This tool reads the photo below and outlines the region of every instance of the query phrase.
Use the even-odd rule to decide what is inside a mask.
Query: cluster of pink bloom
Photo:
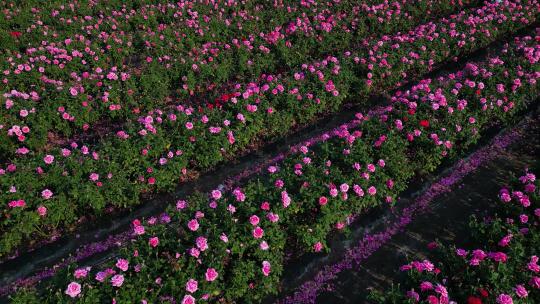
[[[447,273],[436,267],[428,260],[411,262],[402,266],[400,271],[418,272],[419,276],[414,275],[410,277],[414,287],[406,291],[404,297],[416,302],[424,301],[435,304],[458,303],[451,300],[446,286],[451,286],[454,300],[462,298],[467,304],[480,304],[484,303],[511,304],[523,301],[537,301],[540,288],[540,275],[539,256],[529,253],[535,253],[538,242],[535,238],[540,217],[540,208],[538,200],[538,192],[535,174],[527,172],[518,179],[522,183],[518,187],[524,191],[518,190],[511,191],[505,187],[499,192],[499,197],[503,204],[502,208],[509,210],[519,210],[518,214],[512,211],[502,211],[506,216],[497,214],[495,220],[485,221],[481,230],[474,231],[476,242],[482,242],[484,246],[506,251],[487,251],[480,248],[469,251],[459,248],[449,252],[450,256],[455,255],[456,260],[452,261],[453,257],[447,258],[445,254],[441,264]],[[509,230],[518,231],[518,235],[506,234],[497,242],[490,241],[491,234],[504,233]],[[463,294],[462,290],[475,290],[472,295]],[[494,222],[499,222],[503,227],[492,226]],[[504,283],[500,284],[499,278],[504,278]],[[492,274],[487,276],[483,275],[486,271]],[[458,286],[460,290],[452,290]],[[500,263],[509,265],[499,266]],[[512,249],[517,246],[517,250]]]

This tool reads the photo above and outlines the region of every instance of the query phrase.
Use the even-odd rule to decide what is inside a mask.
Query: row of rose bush
[[[406,274],[400,285],[396,285],[384,293],[374,291],[370,296],[372,303],[465,303],[470,304],[493,303],[501,304],[524,303],[540,303],[540,269],[538,251],[540,247],[540,184],[533,172],[525,172],[511,188],[503,187],[499,193],[498,210],[494,216],[488,219],[473,217],[470,222],[470,246],[466,249],[453,244],[431,243],[433,252],[429,254],[431,260],[412,261],[399,269]]]
[[[214,190],[207,194],[196,194],[171,206],[166,213],[144,220],[133,221],[134,242],[119,251],[117,259],[96,267],[69,267],[56,276],[52,282],[44,283],[42,291],[23,290],[12,298],[13,303],[32,303],[43,302],[68,303],[76,300],[86,303],[133,303],[219,301],[245,303],[260,302],[264,296],[278,291],[286,251],[296,256],[306,251],[320,252],[327,249],[325,240],[330,231],[345,229],[350,216],[382,204],[392,204],[417,171],[432,171],[446,158],[459,155],[461,151],[478,140],[482,131],[496,123],[510,121],[532,101],[538,97],[538,35],[515,37],[514,42],[499,49],[481,63],[469,62],[463,70],[440,77],[420,81],[408,91],[394,93],[389,107],[372,116],[356,114],[360,124],[354,128],[341,127],[339,136],[317,145],[301,147],[299,153],[287,158],[283,163],[269,166],[268,172],[229,192]]]
[[[304,6],[300,1],[278,6],[282,13],[263,6],[272,6],[272,2],[243,5],[239,2],[219,2],[214,5],[187,2],[188,14],[174,5],[139,5],[139,9],[117,7],[120,3],[108,3],[107,7],[89,5],[85,3],[62,4],[63,8],[34,9],[32,16],[37,20],[16,38],[26,50],[20,53],[18,48],[6,53],[3,70],[4,93],[8,93],[5,112],[5,126],[8,131],[14,126],[27,126],[27,132],[5,137],[6,143],[1,145],[2,152],[14,155],[15,149],[5,144],[20,144],[21,140],[30,150],[45,146],[50,131],[59,136],[68,136],[77,130],[89,133],[105,123],[124,125],[128,121],[137,121],[138,111],[144,112],[180,99],[183,103],[197,107],[223,102],[228,95],[221,89],[224,83],[248,82],[255,75],[276,73],[278,69],[295,67],[331,51],[342,50],[358,39],[366,38],[370,24],[377,35],[407,29],[431,17],[448,14],[464,6],[451,0],[423,0],[388,3],[380,1],[358,4],[347,1],[336,3],[330,1]],[[221,11],[232,5],[246,14],[232,14],[231,20]],[[326,19],[333,20],[330,31],[321,30],[319,23],[326,23]],[[7,15],[16,20],[29,9],[17,13],[13,8]],[[225,30],[227,23],[241,24],[240,29]],[[184,22],[194,20],[200,27],[182,26]],[[270,40],[264,32],[277,31]],[[380,22],[375,22],[380,15],[386,17]],[[207,33],[202,36],[196,33],[202,29]],[[155,16],[145,22],[144,16]],[[301,17],[305,26],[298,24]],[[198,96],[189,96],[196,91]]]
[[[160,190],[170,190],[192,170],[209,168],[241,151],[256,139],[285,133],[295,124],[308,122],[324,112],[337,110],[346,97],[362,98],[375,89],[388,89],[397,85],[405,75],[409,77],[427,72],[450,56],[464,56],[536,20],[539,10],[538,1],[489,3],[472,10],[466,10],[447,18],[421,25],[408,33],[387,36],[366,48],[362,46],[366,53],[347,51],[342,55],[304,65],[298,70],[279,76],[267,76],[262,83],[240,86],[222,111],[198,115],[192,107],[178,106],[172,109],[164,108],[148,112],[123,130],[101,140],[97,148],[73,141],[68,146],[40,153],[21,147],[17,149],[19,156],[0,170],[0,178],[6,201],[2,207],[0,255],[10,252],[28,238],[39,239],[49,236],[57,229],[71,226],[82,216],[95,216],[101,214],[107,205],[126,207],[140,203],[139,193]],[[392,52],[386,52],[386,42],[391,42]],[[376,84],[370,83],[372,77]]]

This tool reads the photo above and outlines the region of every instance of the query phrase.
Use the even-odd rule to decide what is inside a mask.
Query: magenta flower
[[[74,273],[74,277],[78,279],[83,278],[87,276],[90,269],[91,268],[88,267],[84,268],[80,268],[75,270]]]
[[[46,216],[47,212],[47,208],[45,206],[41,205],[37,208],[37,211],[38,215],[42,217]]]
[[[193,279],[189,279],[186,283],[186,291],[193,293],[197,291],[198,289],[198,283],[197,281]]]
[[[269,275],[271,271],[271,266],[270,262],[266,261],[263,261],[262,264],[262,271],[264,276],[269,276]]]
[[[97,181],[99,178],[99,174],[95,173],[91,173],[89,177],[90,180],[93,181]]]
[[[540,289],[540,277],[534,276],[530,279],[529,284],[529,285],[536,289]]]
[[[188,222],[188,228],[192,231],[197,231],[199,227],[199,223],[198,223],[197,219],[193,219]]]
[[[249,219],[251,225],[256,226],[259,222],[260,221],[258,216],[256,215],[252,215]]]
[[[516,295],[520,298],[526,298],[528,296],[528,292],[524,286],[522,285],[516,285],[515,290]]]
[[[159,242],[159,238],[157,237],[151,237],[149,240],[149,245],[154,248],[158,246]]]
[[[433,289],[433,284],[431,282],[425,281],[420,284],[420,289],[423,291],[425,291]]]
[[[193,296],[189,295],[185,295],[183,299],[182,300],[181,304],[195,304],[196,302],[195,298]]]
[[[221,198],[222,196],[222,195],[221,191],[217,190],[212,190],[211,194],[213,199],[217,200]]]
[[[26,202],[23,200],[13,200],[8,203],[8,206],[11,208],[21,207],[21,208],[26,206]]]
[[[264,234],[264,230],[260,227],[258,226],[253,230],[252,234],[253,232],[253,237],[257,239],[258,239],[262,238]]]
[[[140,225],[135,225],[134,228],[134,233],[137,235],[141,235],[145,233],[145,229],[144,226]]]
[[[290,205],[291,201],[291,199],[286,191],[282,191],[281,194],[281,198],[283,207],[286,208]]]
[[[208,268],[205,275],[207,281],[210,282],[211,282],[217,279],[218,275],[218,272],[213,268]]]
[[[207,239],[204,237],[201,236],[196,239],[196,245],[200,251],[206,251],[204,250],[208,249]]]
[[[420,295],[416,292],[414,290],[411,290],[407,291],[407,297],[408,297],[414,301],[417,302],[420,300]]]
[[[116,265],[116,267],[123,271],[127,271],[129,267],[129,261],[125,259],[118,259]]]
[[[322,250],[323,246],[321,242],[318,242],[313,245],[313,250],[316,252],[320,252]]]
[[[497,300],[496,300],[498,304],[513,304],[513,300],[511,296],[506,294],[500,294],[497,298]]]

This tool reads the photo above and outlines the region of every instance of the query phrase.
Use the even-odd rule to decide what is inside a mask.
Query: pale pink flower
[[[86,277],[88,275],[89,267],[85,268],[80,268],[75,270],[74,273],[74,277],[78,279]]]
[[[41,194],[44,199],[49,199],[53,196],[53,192],[51,190],[47,189],[46,189],[42,191]]]
[[[127,271],[129,267],[129,261],[125,259],[118,259],[116,265],[119,269],[123,271]]]
[[[43,160],[44,160],[45,163],[49,165],[53,163],[54,161],[54,156],[52,155],[46,155]]]
[[[118,275],[114,275],[111,279],[111,285],[115,287],[121,287],[123,284],[124,280],[124,276],[120,274],[116,274]]]
[[[93,181],[97,181],[99,178],[99,174],[95,173],[91,173],[89,177],[90,180]]]
[[[499,304],[513,304],[513,300],[511,296],[506,294],[501,294],[497,297],[496,302]]]
[[[65,294],[69,295],[70,297],[74,298],[80,294],[81,292],[81,286],[79,283],[75,282],[71,282],[67,287],[66,291],[65,289]]]

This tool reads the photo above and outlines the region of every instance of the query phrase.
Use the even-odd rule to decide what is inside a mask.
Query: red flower
[[[430,125],[429,121],[427,120],[421,120],[420,122],[420,126],[422,126],[424,128],[428,128]]]
[[[467,304],[482,304],[482,300],[480,298],[473,296],[469,296],[467,300]]]
[[[488,291],[482,288],[479,288],[479,292],[481,296],[485,298],[489,296],[489,295]]]
[[[22,34],[21,32],[17,31],[12,31],[11,33],[10,31],[10,35],[15,38],[19,38]]]
[[[415,113],[415,109],[409,109],[408,112],[410,115],[414,115]]]
[[[233,98],[233,94],[223,94],[220,99],[225,102],[228,101],[232,96]]]

